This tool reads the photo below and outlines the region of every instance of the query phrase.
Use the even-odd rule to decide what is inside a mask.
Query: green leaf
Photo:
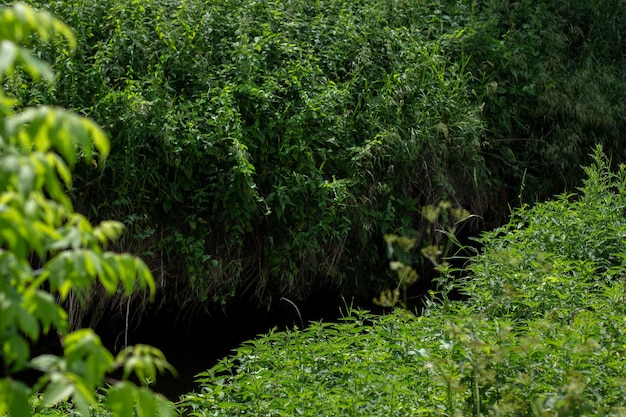
[[[50,354],[45,354],[37,356],[30,361],[30,366],[34,369],[44,372],[51,372],[54,368],[58,366],[61,361],[60,357]]]
[[[151,391],[145,388],[138,388],[137,391],[137,413],[138,417],[156,417],[156,401],[155,394]]]
[[[58,154],[54,153],[47,153],[46,157],[49,161],[51,166],[54,166],[59,176],[66,186],[71,186],[72,181],[71,172],[65,162]]]
[[[5,338],[3,345],[3,350],[8,353],[5,358],[6,361],[13,373],[23,369],[24,365],[29,358],[30,352],[29,345],[23,336],[13,333]]]
[[[54,75],[52,71],[50,66],[44,61],[37,58],[31,54],[25,49],[19,48],[18,58],[24,66],[24,68],[29,74],[29,75],[35,79],[43,78],[49,82],[54,82]]]
[[[132,416],[134,412],[135,396],[135,392],[137,388],[130,383],[124,381],[114,385],[106,394],[106,404],[111,409],[113,416],[122,417]]]
[[[156,405],[157,415],[161,417],[174,417],[176,414],[175,409],[171,401],[168,400],[164,397],[162,395],[156,394]]]
[[[118,254],[115,256],[115,260],[119,268],[118,272],[119,274],[119,278],[123,285],[125,289],[125,293],[127,296],[131,294],[135,287],[136,280],[137,274],[136,276],[135,264],[134,260],[132,256],[128,254]]]
[[[134,257],[134,268],[136,272],[137,279],[142,289],[148,286],[151,298],[153,300],[156,290],[154,279],[153,275],[148,267],[140,258]]]
[[[66,400],[74,391],[74,387],[65,380],[60,373],[53,374],[51,382],[47,386],[43,394],[43,399],[40,407],[45,407],[57,404],[58,402]]]
[[[39,324],[34,315],[30,313],[27,309],[23,308],[19,308],[17,311],[17,321],[20,329],[33,341],[37,341],[39,336],[40,331]]]
[[[15,417],[30,416],[31,414],[31,409],[28,400],[30,393],[29,388],[22,382],[12,380],[8,378],[0,379],[0,415],[5,415],[8,411],[8,415]]]
[[[54,297],[49,293],[42,290],[36,290],[34,293],[32,302],[34,306],[34,311],[43,326],[43,332],[47,333],[52,325],[59,332],[62,334],[66,332],[67,328],[67,313],[62,307],[58,305]]]
[[[18,55],[18,48],[16,44],[12,42],[7,40],[0,41],[0,80],[3,74],[10,73],[14,68],[16,59]]]

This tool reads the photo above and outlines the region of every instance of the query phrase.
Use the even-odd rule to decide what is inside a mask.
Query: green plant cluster
[[[419,229],[419,204],[449,196],[469,206],[481,197],[490,177],[480,153],[483,130],[477,103],[466,87],[472,75],[465,69],[469,56],[452,59],[446,51],[469,35],[457,22],[465,11],[447,16],[444,3],[413,1],[288,1],[101,1],[74,1],[38,3],[55,11],[74,28],[82,46],[75,57],[62,57],[54,64],[59,76],[57,88],[23,93],[25,103],[47,97],[91,116],[111,134],[112,151],[103,172],[79,171],[75,203],[96,218],[106,215],[124,219],[130,232],[124,242],[135,251],[153,257],[155,271],[164,266],[163,276],[179,280],[169,293],[178,303],[225,302],[235,295],[252,296],[267,303],[274,294],[301,299],[316,288],[362,288],[364,295],[387,280],[377,243],[382,232]]]
[[[133,290],[143,290],[153,296],[155,289],[154,279],[148,268],[139,258],[106,250],[106,246],[120,236],[124,225],[114,221],[103,221],[96,225],[75,211],[65,190],[72,184],[71,170],[77,161],[93,164],[105,161],[111,146],[103,131],[91,120],[59,107],[39,106],[14,110],[19,103],[3,88],[16,80],[19,70],[38,80],[53,81],[53,73],[46,62],[33,55],[28,47],[36,40],[66,42],[74,49],[77,42],[69,28],[51,14],[37,11],[19,2],[10,7],[0,6],[0,416],[26,417],[39,412],[46,413],[60,402],[86,417],[97,400],[96,390],[104,387],[106,377],[119,370],[122,380],[101,391],[114,416],[130,416],[137,410],[138,415],[148,417],[173,415],[173,407],[165,398],[156,395],[146,387],[139,387],[129,381],[132,374],[141,379],[154,378],[157,372],[171,368],[158,349],[140,345],[126,348],[116,356],[106,349],[93,329],[78,329],[65,307],[73,300],[84,300],[97,282],[109,294],[122,293],[128,296]],[[62,353],[58,355],[49,352],[35,357],[33,350],[37,343],[55,334],[61,343]],[[24,375],[28,370],[35,375],[30,384]]]
[[[375,316],[366,312],[349,310],[342,323],[313,323],[306,329],[271,333],[246,343],[232,355],[198,377],[202,389],[183,397],[183,405],[192,416],[367,416],[412,415],[447,416],[626,416],[626,372],[623,365],[626,357],[624,282],[626,166],[613,173],[599,147],[594,155],[594,164],[586,169],[588,179],[577,196],[564,195],[533,207],[516,210],[509,224],[483,236],[484,250],[472,258],[468,273],[457,285],[469,298],[465,301],[432,302],[419,317],[400,307],[386,316]]]
[[[514,0],[500,1],[485,0],[474,2],[473,26],[480,26],[472,42],[463,45],[465,53],[472,56],[468,68],[479,81],[476,91],[490,91],[484,97],[483,117],[488,126],[487,139],[484,143],[484,156],[493,170],[493,175],[502,180],[507,189],[499,191],[511,202],[520,191],[519,183],[524,182],[523,201],[532,203],[573,188],[585,177],[580,167],[585,165],[587,155],[596,144],[602,144],[615,163],[625,163],[622,140],[626,117],[626,106],[621,98],[626,94],[626,61],[623,34],[626,30],[626,9],[623,1],[587,0],[538,2],[530,0]]]
[[[379,237],[386,232],[412,236],[428,227],[418,212],[421,206],[444,198],[484,218],[489,225],[507,219],[509,203],[536,202],[578,184],[583,175],[579,168],[594,143],[601,143],[616,162],[624,162],[620,136],[626,116],[622,98],[626,92],[622,35],[626,30],[626,10],[622,0],[564,1],[424,0],[291,1],[107,0],[98,2],[79,0],[30,2],[51,9],[75,28],[80,48],[74,57],[37,52],[50,58],[59,76],[56,87],[29,88],[17,78],[12,87],[25,103],[56,102],[94,118],[111,136],[113,151],[103,171],[80,169],[73,198],[79,208],[95,218],[120,217],[129,228],[120,246],[146,255],[161,284],[177,290],[165,292],[175,305],[224,304],[238,296],[268,305],[282,296],[300,300],[319,287],[371,294],[390,285]]]

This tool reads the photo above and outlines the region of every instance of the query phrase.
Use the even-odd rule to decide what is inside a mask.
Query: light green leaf
[[[120,382],[113,386],[106,394],[106,403],[113,413],[113,416],[122,417],[132,416],[134,414],[135,392],[137,388],[128,382]]]
[[[44,372],[49,372],[53,370],[61,361],[60,357],[50,354],[44,354],[38,356],[34,358],[30,361],[30,366],[34,369]]]
[[[22,370],[30,355],[30,349],[28,344],[24,337],[15,333],[13,333],[5,338],[3,349],[9,352],[5,359],[8,365],[9,364],[12,372],[16,372]]]
[[[133,257],[128,254],[118,254],[116,257],[117,264],[119,265],[119,277],[125,289],[125,292],[127,296],[131,294],[135,287],[136,277],[135,263]]]
[[[0,379],[0,415],[5,415],[6,411],[11,416],[18,417],[31,415],[31,410],[28,402],[28,398],[30,395],[30,389],[22,382],[13,380],[9,378]]]
[[[100,282],[108,292],[110,294],[114,294],[117,290],[119,280],[118,275],[116,270],[107,259],[105,256],[101,260],[102,273],[99,277]]]
[[[74,386],[77,388],[73,391],[72,399],[76,407],[83,416],[90,416],[90,405],[95,403],[95,399],[89,389],[82,384]]]
[[[36,290],[32,295],[35,308],[35,313],[43,325],[43,332],[47,333],[52,325],[54,325],[57,331],[63,333],[67,330],[67,314],[63,308],[59,306],[53,296],[49,293],[42,290]]]
[[[156,417],[156,403],[155,394],[149,390],[145,388],[138,388],[137,391],[137,413],[138,417]]]
[[[152,300],[156,291],[155,285],[154,278],[150,270],[144,262],[138,257],[134,257],[134,266],[136,273],[137,279],[142,289],[147,286],[149,289]]]
[[[28,310],[24,308],[19,308],[17,311],[17,320],[20,330],[24,332],[31,340],[35,341],[38,339],[40,331],[39,324],[35,317]]]
[[[53,374],[53,378],[44,391],[42,403],[41,402],[40,407],[45,407],[57,404],[58,402],[66,400],[74,391],[74,387],[70,384],[68,384],[66,380],[61,378],[62,374],[57,373]]]
[[[162,395],[156,394],[156,402],[157,414],[161,417],[174,417],[176,413],[173,404],[168,400],[164,397]]]
[[[124,228],[124,224],[120,222],[116,221],[102,221],[98,226],[94,228],[94,234],[97,238],[100,243],[104,244],[112,240],[119,238],[123,232]]]
[[[50,82],[54,82],[54,76],[50,66],[44,61],[37,58],[31,54],[25,49],[19,47],[18,54],[18,58],[24,66],[24,68],[29,74],[32,78],[36,79],[43,78]]]
[[[54,166],[59,176],[62,180],[66,186],[71,186],[72,182],[71,172],[65,162],[58,154],[54,153],[47,153],[46,157],[49,161],[51,166]]]
[[[4,73],[5,74],[9,73],[14,69],[16,59],[18,55],[18,48],[16,44],[8,40],[4,40],[0,42],[0,79]]]

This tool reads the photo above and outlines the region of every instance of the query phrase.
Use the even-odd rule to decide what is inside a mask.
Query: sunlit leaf
[[[113,387],[109,389],[106,395],[106,403],[113,413],[113,416],[120,417],[124,417],[133,415],[135,402],[135,392],[136,388],[131,383],[123,381],[114,385]]]
[[[19,308],[17,312],[17,320],[20,328],[31,340],[35,341],[38,339],[40,330],[38,321],[29,311],[23,308]]]
[[[149,390],[144,388],[138,388],[137,391],[137,409],[136,407],[138,417],[156,417],[156,403],[155,394]]]
[[[156,405],[157,415],[161,417],[174,417],[176,414],[175,409],[171,401],[168,400],[162,396],[156,393]]]
[[[18,47],[12,41],[4,40],[0,42],[0,79],[2,75],[7,73],[14,68],[16,59],[18,55]]]
[[[44,61],[39,59],[32,55],[25,49],[20,48],[18,56],[20,61],[29,75],[35,79],[42,78],[50,82],[54,82],[54,76],[52,71],[49,65]]]
[[[62,378],[62,374],[56,374],[47,386],[43,393],[43,399],[40,407],[45,407],[56,404],[61,401],[68,399],[71,394],[73,393],[74,389],[73,385],[68,384],[66,380]]]
[[[27,416],[31,415],[31,409],[27,399],[30,395],[30,390],[23,382],[13,380],[9,378],[4,378],[0,380],[0,415],[5,415],[8,411],[8,415],[16,417]]]

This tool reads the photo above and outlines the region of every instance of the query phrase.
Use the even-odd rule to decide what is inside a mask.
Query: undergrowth
[[[472,258],[465,278],[455,284],[469,297],[464,301],[432,302],[419,317],[400,307],[383,317],[349,309],[340,323],[313,322],[308,328],[272,332],[242,345],[235,353],[199,376],[200,390],[182,397],[182,406],[193,416],[359,416],[420,415],[463,416],[539,416],[626,415],[626,373],[623,366],[626,353],[624,286],[624,262],[626,223],[624,215],[626,170],[613,173],[599,147],[594,154],[594,164],[586,169],[588,179],[576,195],[561,195],[551,201],[515,210],[508,225],[483,235],[484,250]]]

